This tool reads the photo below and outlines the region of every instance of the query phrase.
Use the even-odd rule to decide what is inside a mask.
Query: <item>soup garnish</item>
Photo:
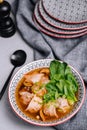
[[[16,88],[16,92],[15,95],[17,103],[20,109],[28,116],[37,120],[48,121],[58,119],[64,116],[70,112],[73,108],[76,101],[77,103],[78,97],[78,93],[77,95],[78,89],[78,84],[74,76],[70,67],[64,62],[60,62],[56,60],[52,60],[54,61],[51,61],[49,68],[41,68],[33,70],[24,75],[22,79],[19,82]]]

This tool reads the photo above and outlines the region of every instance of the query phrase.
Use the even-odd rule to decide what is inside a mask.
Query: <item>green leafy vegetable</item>
[[[78,84],[75,78],[75,77],[72,72],[71,68],[64,62],[63,63],[56,60],[53,60],[50,64],[50,82],[45,85],[47,86],[45,86],[48,92],[48,93],[45,94],[43,98],[45,103],[46,103],[52,100],[58,99],[59,97],[63,97],[67,98],[67,99],[71,105],[75,103],[77,100],[75,95],[78,90]]]
[[[53,79],[54,75],[57,74],[58,74],[58,67],[60,63],[55,60],[51,62],[50,67],[50,78]]]

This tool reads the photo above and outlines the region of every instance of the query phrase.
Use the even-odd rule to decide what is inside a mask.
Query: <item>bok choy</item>
[[[48,93],[45,94],[43,98],[44,98],[44,102],[46,102],[47,104],[47,102],[55,100],[59,98],[59,97],[63,97],[67,98],[68,101],[70,105],[72,105],[77,101],[76,94],[77,90],[78,92],[78,84],[76,80],[74,75],[73,74],[71,69],[68,65],[67,63],[58,61],[57,60],[53,60],[52,62],[51,60],[50,67],[50,79],[49,83],[46,84],[46,88],[48,92]]]

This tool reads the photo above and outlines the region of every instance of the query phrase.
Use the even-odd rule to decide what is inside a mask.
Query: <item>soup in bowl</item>
[[[72,67],[66,63],[61,61],[50,59],[43,59],[45,60],[41,60],[35,61],[26,65],[17,72],[13,78],[10,84],[9,89],[9,100],[12,107],[16,114],[24,120],[28,122],[36,125],[45,126],[51,126],[60,124],[66,121],[75,115],[81,107],[84,101],[85,93],[85,88],[84,83],[79,73]]]

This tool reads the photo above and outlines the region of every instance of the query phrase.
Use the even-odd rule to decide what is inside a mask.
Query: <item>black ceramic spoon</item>
[[[7,79],[0,93],[0,101],[7,87],[13,72],[15,69],[15,68],[20,66],[23,65],[26,59],[26,53],[22,50],[18,50],[14,52],[11,56],[10,60],[11,62],[14,66]]]

